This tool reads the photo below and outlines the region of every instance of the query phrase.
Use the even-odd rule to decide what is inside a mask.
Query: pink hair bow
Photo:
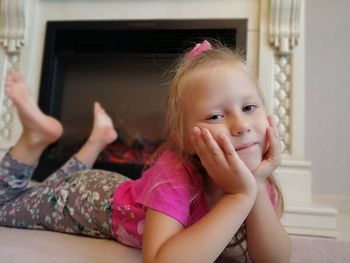
[[[206,40],[205,40],[201,43],[197,43],[195,47],[191,50],[188,56],[190,58],[194,58],[201,54],[202,53],[208,50],[212,49],[212,47],[210,43]]]

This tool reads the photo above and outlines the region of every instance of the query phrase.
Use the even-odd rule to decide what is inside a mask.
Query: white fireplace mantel
[[[276,172],[285,195],[286,207],[283,223],[290,233],[333,237],[337,237],[336,217],[338,213],[335,209],[314,204],[312,200],[310,163],[304,160],[304,135],[305,131],[304,118],[304,50],[305,46],[304,27],[304,0],[220,0],[216,1],[202,0],[173,0],[161,1],[153,0],[145,1],[133,0],[129,1],[119,0],[73,0],[69,1],[55,0],[0,0],[0,150],[3,154],[17,139],[21,131],[21,127],[10,101],[4,93],[4,77],[8,69],[18,67],[26,80],[33,89],[32,93],[37,97],[41,70],[46,22],[52,20],[108,20],[207,19],[244,18],[248,19],[247,59],[249,64],[258,74],[268,111],[275,114],[283,146],[282,165]]]

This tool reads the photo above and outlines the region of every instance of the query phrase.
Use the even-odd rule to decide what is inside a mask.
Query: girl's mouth
[[[236,147],[235,148],[236,152],[250,148],[258,143],[255,142],[251,142],[247,143],[241,144]]]

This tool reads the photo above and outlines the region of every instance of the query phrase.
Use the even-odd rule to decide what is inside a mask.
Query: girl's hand
[[[201,129],[194,126],[193,131],[192,141],[194,149],[200,159],[202,164],[213,181],[218,186],[226,192],[230,194],[245,193],[252,193],[256,192],[256,182],[252,173],[239,157],[230,141],[226,136],[222,135],[220,139],[221,148],[213,137],[209,130],[205,128]]]
[[[264,182],[267,177],[271,175],[274,170],[280,165],[281,159],[281,144],[277,127],[274,120],[272,115],[268,115],[267,119],[270,125],[267,129],[267,142],[268,146],[267,150],[264,155],[261,164],[252,172],[258,181],[262,181]]]

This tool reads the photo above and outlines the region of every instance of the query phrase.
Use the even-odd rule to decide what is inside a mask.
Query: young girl
[[[235,247],[244,247],[253,262],[289,262],[291,252],[289,238],[279,220],[282,210],[282,197],[272,173],[280,162],[280,144],[277,130],[271,116],[267,116],[257,86],[257,82],[242,59],[232,51],[223,47],[212,48],[209,42],[204,41],[182,57],[170,87],[167,114],[167,140],[157,152],[155,161],[143,174],[140,179],[133,181],[116,173],[90,169],[98,154],[105,146],[115,140],[117,135],[110,119],[99,104],[95,104],[93,129],[90,137],[77,154],[39,186],[27,188],[28,181],[42,151],[62,134],[62,127],[58,121],[42,113],[29,96],[28,89],[18,74],[12,71],[7,76],[5,85],[7,94],[14,102],[23,125],[23,132],[18,142],[5,156],[0,166],[0,224],[8,226],[43,229],[115,239],[125,245],[142,248],[143,262],[214,262],[229,243]],[[235,255],[245,260],[245,253]]]

